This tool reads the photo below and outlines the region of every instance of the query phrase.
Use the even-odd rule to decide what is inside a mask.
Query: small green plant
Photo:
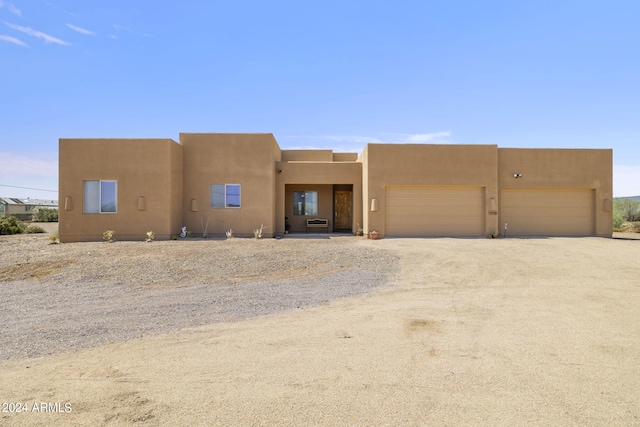
[[[178,239],[178,235],[175,235],[175,234],[171,236],[172,241],[173,240],[177,240]]]
[[[37,225],[28,225],[24,231],[24,232],[28,234],[45,233],[46,231],[41,227]]]
[[[25,229],[27,227],[14,216],[4,215],[0,215],[0,235],[10,235],[22,233]]]
[[[192,232],[191,230],[187,230],[186,235],[187,238],[190,238],[192,236]]]
[[[359,236],[363,236],[363,229],[364,228],[360,227],[359,223],[357,223],[357,230],[356,235]]]
[[[49,237],[49,241],[50,239],[51,244],[57,244],[59,241],[59,234],[58,230],[55,230]]]
[[[226,234],[226,237],[230,239],[233,238],[233,231],[234,230],[230,229],[228,230],[227,230],[225,234]]]
[[[106,230],[103,234],[103,238],[106,242],[111,243],[113,242],[113,236],[115,235],[115,231],[113,230]]]
[[[155,239],[155,235],[153,231],[149,231],[146,233],[147,239],[146,237],[146,242],[151,242]]]
[[[254,238],[257,239],[261,239],[263,235],[263,231],[264,227],[262,223],[260,227],[260,228],[254,230]]]

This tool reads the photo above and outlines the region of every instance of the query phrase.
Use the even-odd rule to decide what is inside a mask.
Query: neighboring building
[[[30,219],[32,209],[36,207],[58,208],[58,200],[48,200],[40,199],[0,197],[0,214],[14,215],[22,219]]]
[[[327,219],[329,231],[355,232],[360,224],[366,232],[376,230],[380,236],[488,236],[504,233],[504,223],[508,223],[507,234],[511,236],[612,236],[612,149],[514,149],[483,145],[369,144],[362,153],[335,153],[330,150],[281,150],[272,134],[202,134],[182,133],[178,143],[170,139],[60,139],[60,196],[59,233],[62,242],[98,240],[106,229],[115,230],[119,239],[142,240],[150,229],[162,240],[177,234],[184,225],[196,236],[201,235],[207,223],[209,236],[222,236],[231,228],[236,236],[248,236],[263,223],[266,237],[284,234],[286,217],[293,232],[305,233],[308,218]]]

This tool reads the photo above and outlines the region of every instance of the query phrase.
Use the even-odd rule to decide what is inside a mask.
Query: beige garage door
[[[386,187],[386,235],[391,236],[480,236],[484,234],[484,187],[449,187],[411,186],[395,187]]]
[[[595,234],[594,219],[594,191],[590,189],[503,189],[501,200],[501,224],[508,223],[507,235],[518,236],[590,236]]]

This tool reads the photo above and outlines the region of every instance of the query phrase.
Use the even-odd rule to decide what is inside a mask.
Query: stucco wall
[[[233,229],[236,236],[251,236],[254,230],[262,224],[266,227],[264,236],[270,236],[274,233],[275,219],[275,168],[274,159],[279,157],[279,148],[272,134],[200,134],[184,133],[179,136],[184,149],[183,216],[184,225],[197,236],[202,235],[202,223],[206,224],[209,218],[208,235],[213,236],[223,236],[227,230]],[[241,184],[241,208],[211,208],[210,188],[211,184]],[[197,211],[192,210],[192,200],[196,201]]]
[[[291,232],[306,232],[306,220],[309,218],[322,218],[330,220],[328,230],[330,233],[333,229],[333,186],[325,184],[299,184],[295,185],[285,185],[285,216],[288,217],[291,225]],[[309,216],[299,215],[293,215],[293,191],[314,191],[318,193],[318,215]],[[318,232],[318,230],[311,230],[311,232]]]
[[[333,161],[336,162],[353,162],[357,161],[358,157],[358,153],[333,153]]]
[[[332,162],[334,154],[333,154],[332,150],[328,150],[282,150],[281,160],[284,162],[295,161],[325,161]]]
[[[232,228],[237,236],[251,236],[254,229],[264,223],[266,236],[284,233],[284,216],[289,217],[295,230],[303,230],[304,218],[293,218],[291,199],[293,190],[320,191],[320,217],[328,218],[333,228],[333,185],[350,184],[353,190],[353,232],[360,223],[366,231],[377,230],[382,238],[386,234],[385,201],[387,186],[481,186],[484,192],[485,235],[499,229],[500,190],[508,188],[537,189],[593,189],[595,201],[595,234],[610,237],[612,229],[612,150],[509,149],[488,145],[368,144],[358,158],[352,153],[334,153],[330,150],[281,150],[272,134],[204,134],[182,133],[179,144],[169,139],[60,139],[60,236],[62,241],[99,240],[106,229],[114,229],[118,239],[143,239],[146,231],[155,231],[157,238],[167,238],[178,233],[183,224],[197,236],[201,235],[208,218],[209,236],[224,236],[225,231]],[[83,214],[83,184],[85,180],[118,180],[118,212],[114,214]],[[211,208],[211,184],[241,184],[241,208]],[[377,203],[377,211],[370,211],[373,198]],[[515,180],[513,173],[519,173],[523,176]],[[144,197],[143,209],[139,203],[140,197]]]
[[[513,188],[522,189],[529,188],[544,189],[548,188],[591,189],[595,190],[595,216],[596,236],[611,237],[612,231],[612,212],[610,208],[612,203],[612,150],[608,149],[522,149],[500,148],[498,152],[499,165],[498,180],[500,189]],[[518,178],[513,178],[516,173],[523,175]]]
[[[498,183],[497,178],[498,162],[497,145],[428,145],[406,144],[368,144],[361,158],[364,165],[364,187],[368,190],[363,201],[365,218],[364,231],[376,230],[382,238],[385,234],[385,186],[392,185],[462,186],[479,186],[485,188],[485,206],[491,206],[490,199],[498,197]],[[485,223],[485,234],[489,234],[497,228],[498,215],[490,215],[487,208]],[[374,212],[370,211],[372,199],[377,199],[378,210]]]
[[[171,223],[171,213],[178,215],[180,207],[175,205],[176,196],[181,190],[177,181],[180,167],[174,165],[180,162],[181,146],[171,139],[59,139],[59,233],[61,242],[100,240],[104,231],[110,229],[116,232],[116,238],[122,240],[144,240],[147,231],[154,231],[157,239],[164,239],[175,233]],[[117,180],[117,214],[83,214],[84,180]],[[139,197],[144,197],[144,210],[140,210]]]
[[[183,224],[183,146],[178,143],[171,145],[170,168],[170,194],[171,200],[169,213],[170,213],[169,223],[172,234],[177,234],[182,226]]]
[[[362,198],[362,164],[358,162],[329,162],[309,163],[285,162],[277,162],[275,170],[279,171],[276,176],[276,213],[277,221],[276,232],[280,234],[284,232],[284,219],[286,215],[292,220],[291,210],[285,207],[285,197],[292,197],[291,193],[294,185],[302,184],[301,191],[312,185],[327,184],[349,184],[353,186],[353,231],[356,231],[356,223],[362,224],[362,206],[360,202]],[[331,221],[330,231],[333,226],[333,217],[332,212],[328,212],[328,217]],[[330,200],[330,210],[333,205],[332,194]]]

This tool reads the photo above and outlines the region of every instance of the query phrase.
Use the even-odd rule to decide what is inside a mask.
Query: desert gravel
[[[389,284],[389,277],[396,272],[398,257],[391,252],[352,244],[356,236],[268,239],[188,239],[175,241],[133,242],[101,242],[50,244],[47,234],[0,237],[0,361],[34,357],[129,340],[222,321],[234,321],[323,304],[336,299],[366,293]]]
[[[54,425],[95,426],[133,425],[220,426],[240,425],[405,426],[640,426],[640,287],[638,283],[640,241],[621,236],[615,239],[592,238],[486,239],[383,239],[375,241],[351,237],[322,240],[254,240],[54,245],[21,243],[24,238],[2,239],[2,287],[24,289],[26,283],[57,283],[55,290],[40,298],[25,291],[13,299],[29,301],[23,313],[38,313],[39,321],[25,321],[19,338],[26,349],[33,340],[46,344],[46,336],[82,338],[80,331],[43,330],[40,338],[29,332],[47,323],[71,326],[80,321],[96,329],[85,333],[124,338],[128,319],[149,329],[134,326],[143,337],[40,357],[0,361],[0,401],[27,410],[0,411],[0,425],[42,427]],[[184,317],[186,326],[201,311],[209,324],[166,332],[168,319]],[[320,301],[369,289],[374,291],[313,306],[302,306],[307,301]],[[238,319],[274,310],[273,314],[219,322],[211,307]],[[80,302],[71,299],[89,283],[97,287]],[[222,288],[205,308],[198,305],[213,288]],[[147,304],[154,308],[141,317],[135,312]],[[2,316],[16,328],[15,314]],[[29,269],[19,254],[31,256]],[[55,316],[75,316],[73,322]]]

